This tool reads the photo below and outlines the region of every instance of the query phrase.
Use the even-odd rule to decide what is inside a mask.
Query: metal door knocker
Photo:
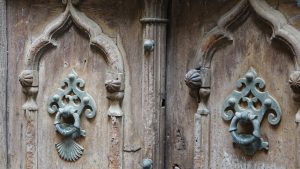
[[[67,78],[63,80],[63,84],[57,93],[48,99],[48,113],[52,114],[56,113],[54,124],[57,132],[64,137],[63,141],[55,145],[59,155],[61,158],[67,161],[76,161],[82,156],[84,148],[73,140],[86,135],[85,131],[81,129],[80,124],[80,117],[81,113],[85,112],[85,116],[89,119],[95,117],[96,113],[96,104],[92,97],[84,91],[85,82],[79,78],[75,71],[72,71]]]
[[[237,81],[237,90],[234,90],[232,93],[225,101],[222,108],[223,111],[222,116],[223,120],[227,121],[231,121],[229,131],[231,134],[234,144],[238,145],[247,155],[253,155],[257,150],[261,150],[263,149],[268,150],[268,142],[263,140],[261,136],[260,125],[263,118],[266,113],[268,113],[268,122],[272,125],[276,125],[280,122],[282,113],[278,103],[274,98],[269,95],[269,93],[264,91],[265,85],[264,80],[257,76],[257,74],[253,68],[250,69],[245,76]],[[246,134],[238,132],[238,124],[240,121],[240,125],[246,124],[248,125],[252,125],[253,129],[252,133]]]

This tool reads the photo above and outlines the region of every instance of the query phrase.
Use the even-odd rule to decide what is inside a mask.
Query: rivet
[[[145,39],[144,42],[144,49],[146,52],[150,52],[154,50],[155,42],[154,40],[149,39]]]

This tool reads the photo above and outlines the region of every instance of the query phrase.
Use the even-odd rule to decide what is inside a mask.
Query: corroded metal
[[[145,52],[150,52],[154,50],[155,42],[154,40],[149,39],[145,39],[144,42],[144,48]]]
[[[150,159],[143,159],[142,164],[142,169],[152,169],[153,165],[153,161]]]
[[[86,118],[91,118],[95,117],[96,113],[96,104],[93,98],[83,90],[85,85],[85,81],[79,78],[75,71],[72,71],[67,78],[62,81],[62,85],[58,92],[54,95],[48,99],[48,113],[52,114],[56,113],[54,124],[57,132],[64,137],[63,141],[55,145],[60,157],[67,161],[75,161],[81,157],[84,149],[83,147],[74,141],[74,139],[87,135],[85,131],[81,129],[80,124],[80,116],[84,111]]]
[[[280,107],[276,100],[266,92],[264,91],[265,85],[264,80],[257,76],[257,74],[252,67],[246,74],[245,76],[237,81],[237,90],[234,90],[230,96],[226,99],[223,105],[222,110],[223,110],[222,115],[223,120],[227,121],[231,121],[229,131],[231,134],[234,143],[240,147],[247,155],[253,155],[257,150],[261,150],[263,149],[268,150],[268,143],[261,136],[260,125],[263,118],[266,113],[268,113],[268,122],[272,125],[276,125],[280,122],[282,114]],[[246,124],[252,124],[253,130],[251,134],[243,134],[238,132],[238,126],[239,121],[241,125]]]
[[[297,6],[300,7],[300,0],[296,0]]]

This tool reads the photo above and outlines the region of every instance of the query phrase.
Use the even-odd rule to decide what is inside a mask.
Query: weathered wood
[[[7,168],[7,138],[7,86],[7,35],[6,14],[6,0],[1,0],[0,3],[0,80],[1,78],[0,85],[0,99],[1,97],[0,104],[0,168]]]
[[[144,0],[144,9],[143,18],[140,20],[143,25],[143,41],[148,40],[153,40],[155,44],[153,50],[143,50],[142,61],[142,92],[143,90],[142,99],[142,112],[144,128],[143,135],[143,159],[151,159],[153,162],[153,168],[164,168],[164,157],[165,123],[165,93],[166,49],[166,12],[168,1],[166,0],[158,0],[154,1],[150,0]],[[140,47],[144,47],[141,41]]]
[[[127,74],[125,78],[126,85],[122,84],[121,89],[125,91],[125,100],[122,106],[123,114],[130,120],[134,121],[134,127],[130,123],[126,124],[127,128],[123,130],[123,122],[122,118],[114,117],[114,112],[111,118],[107,116],[107,112],[109,104],[106,98],[106,90],[104,85],[108,74],[114,73],[108,70],[123,70],[118,65],[120,63],[115,57],[108,57],[110,52],[114,52],[113,46],[108,43],[104,43],[106,50],[101,51],[91,46],[90,48],[89,37],[74,25],[69,28],[69,25],[63,30],[52,37],[58,42],[56,48],[52,48],[42,55],[39,66],[39,92],[36,99],[39,111],[33,119],[37,125],[26,125],[28,121],[22,112],[21,105],[24,101],[21,90],[16,89],[21,86],[16,84],[18,80],[17,75],[24,68],[26,50],[39,36],[45,27],[55,18],[64,11],[64,6],[60,2],[22,1],[10,1],[8,5],[9,11],[9,21],[10,50],[10,56],[9,65],[13,68],[9,70],[10,78],[8,84],[14,84],[9,86],[9,104],[10,102],[9,112],[16,112],[11,114],[9,121],[9,140],[12,144],[9,148],[10,154],[9,161],[17,161],[10,164],[9,168],[27,168],[122,168],[123,162],[123,140],[124,136],[123,131],[126,131],[127,137],[131,137],[132,129],[138,130],[140,124],[139,119],[135,117],[141,110],[131,107],[131,103],[139,103],[140,98],[130,96],[138,94],[140,90],[131,93],[131,86],[140,86],[138,81],[130,83],[128,79],[132,76],[136,78],[139,73],[133,70],[129,73],[129,67],[126,60],[124,64]],[[48,115],[46,109],[47,98],[52,95],[60,85],[60,81],[72,70],[70,69],[75,69],[79,76],[86,81],[86,85],[85,89],[96,100],[98,109],[96,119],[88,121],[83,117],[81,122],[82,128],[86,129],[87,133],[86,137],[77,141],[85,148],[83,157],[74,163],[68,163],[60,159],[55,149],[54,144],[60,141],[60,137],[55,131],[53,125],[53,117]],[[103,31],[116,45],[123,57],[128,52],[132,67],[139,67],[137,62],[132,62],[138,55],[138,51],[132,50],[130,45],[121,46],[126,41],[136,41],[136,30],[132,30],[131,25],[126,26],[120,28],[119,24],[126,25],[128,18],[137,18],[138,11],[129,12],[120,10],[124,4],[117,2],[110,2],[102,3],[98,1],[88,1],[83,3],[80,9],[95,21],[101,25]],[[137,168],[140,166],[136,157],[140,152],[127,155],[133,162],[132,167],[128,166],[128,168]],[[88,33],[92,34],[91,44],[101,48],[101,44],[92,41],[99,39],[99,34],[95,34],[92,29],[88,28]],[[34,155],[26,158],[25,151],[37,151],[38,157]],[[116,105],[113,96],[109,95],[113,101],[114,107],[111,111],[116,111]],[[134,27],[137,30],[140,26],[139,21],[137,20]],[[90,22],[88,20],[88,24],[84,24],[81,28],[87,26]],[[130,139],[135,140],[140,139],[136,137]],[[26,130],[30,132],[26,136]],[[110,66],[117,68],[109,69]],[[111,18],[112,14],[117,16]],[[116,76],[121,80],[124,78]],[[78,24],[75,16],[74,20]],[[37,159],[37,161],[31,160],[29,159]],[[112,91],[110,87],[108,92]],[[134,3],[138,6],[138,2]]]
[[[175,1],[172,5],[170,33],[168,55],[169,64],[167,86],[167,138],[170,137],[167,143],[168,156],[167,167],[190,168],[245,168],[249,167],[264,168],[297,168],[296,149],[297,151],[296,134],[287,138],[290,133],[296,132],[294,123],[289,113],[295,110],[295,105],[290,106],[291,95],[283,92],[291,90],[286,87],[289,72],[297,67],[297,52],[298,44],[292,34],[297,31],[285,22],[283,16],[262,1],[248,1],[239,1],[240,6],[225,16],[218,22],[212,20],[221,17],[217,3],[209,2],[197,4],[195,1],[179,2]],[[276,78],[276,86],[267,86],[270,93],[275,93],[284,111],[282,123],[278,128],[267,129],[268,126],[262,125],[265,137],[269,137],[270,147],[268,154],[259,153],[252,157],[245,156],[239,150],[232,147],[231,137],[228,133],[226,123],[222,122],[220,115],[222,102],[230,92],[228,83],[233,84],[251,66],[257,67],[267,81],[272,82]],[[191,112],[196,111],[196,105],[190,97],[183,84],[183,72],[196,67],[195,61],[200,60],[202,66],[211,67],[212,84],[209,105],[211,112],[210,117],[200,123],[199,116],[193,117]],[[195,152],[190,148],[193,143],[193,135],[209,141],[203,144],[196,141]],[[181,139],[177,139],[175,135],[169,134],[179,129],[181,133],[186,133]],[[186,149],[176,148],[177,140],[186,141],[180,145],[188,145]],[[261,18],[268,20],[274,31],[261,22]],[[198,129],[194,135],[191,125],[195,119],[195,125],[202,125],[194,130]],[[194,157],[206,152],[208,157],[204,155],[204,162]],[[223,3],[222,10],[229,6],[225,4],[233,5],[226,10],[228,10],[238,3]],[[290,151],[288,156],[282,156],[277,152],[286,151]],[[270,43],[269,38],[272,32],[277,39]],[[277,142],[289,142],[289,148],[282,146]],[[222,39],[230,39],[233,43],[228,46]],[[273,60],[277,60],[279,64],[271,64]],[[184,25],[194,25],[187,29]],[[197,161],[192,167],[193,159]],[[286,128],[293,131],[287,133]],[[251,13],[251,18],[246,14]],[[213,24],[218,24],[214,29]],[[202,150],[196,149],[202,146]],[[197,14],[200,15],[196,21]],[[283,43],[276,41],[280,39]],[[202,16],[199,11],[203,11]]]
[[[244,168],[248,167],[255,168],[297,168],[295,154],[297,149],[297,145],[295,141],[295,136],[289,134],[296,132],[294,120],[291,116],[291,112],[295,111],[295,106],[290,106],[291,99],[290,94],[287,93],[288,89],[286,83],[289,78],[282,75],[288,76],[289,72],[295,68],[289,52],[277,41],[270,44],[268,33],[270,33],[263,23],[259,22],[257,17],[254,14],[233,33],[234,42],[232,47],[227,47],[218,51],[214,57],[212,65],[213,69],[213,77],[218,79],[212,80],[211,107],[214,107],[214,115],[211,122],[211,150],[210,161],[210,168],[220,168],[228,166],[235,168]],[[270,148],[268,152],[258,152],[252,157],[245,156],[240,150],[233,147],[229,132],[227,131],[229,126],[220,119],[220,109],[219,105],[235,86],[235,81],[245,73],[250,66],[254,66],[265,80],[267,84],[266,90],[277,99],[282,109],[283,113],[281,124],[276,128],[269,127],[269,124],[262,124],[262,131],[264,138],[268,138]],[[223,138],[222,142],[218,141],[219,138]],[[211,161],[218,161],[218,163],[214,163]],[[221,72],[227,72],[222,75]],[[285,142],[290,144],[281,144]],[[274,78],[277,81],[274,83]]]
[[[299,126],[294,123],[294,116],[298,106],[292,99],[292,92],[287,82],[291,71],[298,70],[299,50],[299,37],[300,21],[298,16],[299,10],[294,0],[279,1],[275,0],[242,0],[227,1],[213,0],[209,1],[189,0],[182,1],[148,0],[143,1],[135,0],[85,0],[75,8],[83,12],[72,17],[68,11],[64,17],[71,17],[58,24],[59,28],[44,37],[47,42],[34,46],[31,54],[28,50],[43,33],[46,26],[65,11],[65,6],[60,1],[46,0],[35,0],[29,1],[11,0],[7,2],[7,40],[5,31],[6,15],[4,1],[0,1],[0,40],[1,44],[0,53],[0,75],[3,79],[0,91],[2,98],[0,104],[0,135],[8,135],[0,138],[0,168],[24,168],[104,168],[140,169],[143,158],[153,159],[153,169],[244,168],[299,168]],[[266,123],[262,123],[262,136],[270,142],[269,152],[258,152],[252,157],[246,156],[238,149],[233,146],[231,137],[228,131],[229,124],[221,120],[221,107],[224,100],[235,87],[235,82],[248,70],[251,65],[267,83],[266,90],[278,100],[283,112],[281,124],[273,129]],[[46,109],[47,98],[53,95],[59,86],[61,81],[73,68],[86,82],[85,90],[96,100],[98,109],[97,116],[92,121],[82,117],[82,126],[87,132],[87,137],[78,140],[85,148],[82,158],[74,163],[65,162],[58,157],[54,144],[62,140],[53,127],[53,116],[49,116]],[[200,64],[210,70],[211,83],[203,82],[201,89],[212,89],[207,103],[202,90],[199,94],[203,102],[198,102],[189,95],[189,90],[184,81],[184,76],[188,70],[199,67]],[[22,91],[17,76],[24,70],[32,67],[24,64],[28,58],[37,63],[33,72],[23,74],[27,79],[31,74],[38,79],[22,80],[22,86],[38,87],[39,91],[28,88]],[[115,81],[109,81],[105,87],[106,77],[120,77],[124,82],[119,89],[124,91],[123,101],[114,99],[119,97]],[[154,40],[155,44],[153,51],[143,51],[143,43],[145,39]],[[33,101],[36,97],[37,107],[31,106],[24,112],[21,105],[27,100]],[[99,32],[105,34],[111,42],[101,43],[95,39]],[[37,49],[54,41],[58,42],[55,48],[44,48],[47,52]],[[107,70],[115,70],[119,73],[125,73],[123,78],[117,75]],[[208,115],[201,114],[206,107],[210,110]],[[92,21],[99,25],[100,31],[93,31],[96,26]],[[118,48],[119,53],[108,53]],[[81,17],[83,13],[91,19]],[[122,64],[115,60],[124,60]],[[5,121],[8,114],[7,127]],[[100,47],[107,44],[108,48]],[[27,92],[26,98],[22,93]]]
[[[202,115],[201,117],[195,113],[197,110],[198,104],[189,94],[188,88],[184,83],[184,75],[189,69],[198,67],[198,58],[194,58],[200,45],[203,35],[207,32],[217,23],[218,17],[228,11],[238,1],[222,2],[224,3],[209,1],[205,2],[201,1],[188,1],[182,2],[173,0],[170,18],[170,30],[168,40],[168,52],[167,86],[167,114],[166,127],[167,137],[166,168],[178,167],[179,168],[197,168],[206,166],[207,168],[209,165],[209,160],[210,148],[209,150],[210,138],[209,128],[210,124],[209,119],[211,115]],[[196,124],[200,126],[194,126],[194,120]],[[176,138],[177,134],[180,139]]]

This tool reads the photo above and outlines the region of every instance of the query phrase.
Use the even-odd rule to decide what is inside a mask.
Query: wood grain
[[[107,66],[102,53],[96,49],[90,47],[88,36],[73,26],[57,36],[58,46],[49,50],[40,60],[39,79],[40,79],[39,92],[37,99],[39,112],[37,114],[37,125],[34,126],[37,138],[37,143],[33,143],[37,150],[38,160],[34,165],[27,168],[122,168],[123,162],[122,158],[123,142],[123,134],[118,131],[132,134],[136,133],[132,129],[139,130],[139,125],[138,118],[131,118],[142,111],[135,108],[131,107],[131,102],[138,104],[140,99],[138,96],[141,91],[137,90],[133,93],[131,91],[131,86],[140,86],[138,80],[131,83],[129,79],[132,75],[137,77],[136,69],[132,74],[126,60],[124,65],[126,70],[126,86],[125,90],[128,94],[124,95],[123,109],[126,119],[135,120],[134,124],[126,124],[127,128],[123,131],[123,125],[122,121],[116,120],[112,123],[106,113],[108,106],[108,102],[106,98],[106,90],[104,86]],[[13,67],[8,71],[11,75],[8,84],[14,84],[9,86],[10,112],[14,112],[9,120],[9,132],[11,133],[9,137],[11,144],[9,148],[10,156],[10,161],[17,161],[9,163],[9,168],[26,168],[26,164],[31,163],[25,156],[26,149],[26,121],[20,105],[25,100],[17,82],[17,75],[24,67],[24,57],[26,48],[41,32],[47,24],[63,11],[64,7],[59,2],[41,1],[10,1],[8,5],[10,15],[9,32],[10,39],[9,43],[11,52],[9,65]],[[87,130],[87,137],[79,140],[85,149],[83,157],[75,163],[68,163],[59,158],[54,146],[54,144],[61,140],[60,136],[55,132],[53,124],[53,117],[48,115],[46,109],[47,98],[55,93],[58,87],[60,82],[74,68],[79,76],[86,81],[86,86],[85,90],[97,101],[98,110],[96,119],[89,121],[82,117],[82,128]],[[136,61],[132,62],[138,55],[136,50],[132,50],[128,44],[122,46],[126,41],[135,42],[137,46],[138,35],[136,32],[140,25],[138,21],[130,23],[125,18],[138,18],[137,13],[130,13],[126,10],[119,12],[123,4],[114,2],[106,3],[87,1],[81,9],[89,16],[102,26],[103,24],[103,31],[115,40],[122,52],[128,54],[129,60],[131,64],[130,68],[139,67]],[[133,159],[130,165],[126,163],[129,168],[138,168],[140,159],[135,157],[141,152],[126,154],[127,158]],[[135,141],[140,138],[135,136],[129,139],[138,143],[141,141]],[[95,13],[94,9],[103,9]],[[119,24],[128,26],[119,27]],[[117,16],[110,18],[117,13]],[[115,10],[111,11],[112,6]]]
[[[0,80],[1,78],[0,85],[0,96],[1,100],[0,101],[0,168],[6,168],[7,166],[7,104],[6,106],[7,98],[7,47],[7,34],[6,27],[7,29],[6,20],[6,1],[4,0],[0,0]]]
[[[164,145],[165,135],[165,94],[166,52],[166,23],[162,22],[142,22],[143,26],[143,40],[149,39],[154,40],[155,44],[153,51],[149,51],[143,50],[142,61],[142,105],[142,114],[144,127],[143,136],[143,159],[151,159],[153,162],[153,168],[164,168],[164,159],[165,149]],[[144,5],[145,3],[142,21],[146,18],[156,18],[156,20],[162,20],[166,18],[166,9],[168,1],[166,0],[157,0],[153,1],[149,0],[144,0]],[[142,42],[140,46],[142,47]]]
[[[200,144],[204,147],[203,151],[208,151],[208,156],[199,168],[298,168],[297,163],[297,148],[296,135],[291,133],[297,133],[296,129],[296,125],[293,118],[296,107],[291,97],[291,90],[289,89],[288,82],[289,73],[295,68],[294,55],[288,46],[277,40],[269,41],[273,31],[252,10],[251,15],[246,21],[236,25],[228,32],[232,34],[232,43],[222,43],[220,48],[214,55],[212,62],[212,80],[211,93],[209,101],[209,105],[211,113],[206,120],[202,121],[202,127],[209,126],[208,128],[201,128],[204,141]],[[193,165],[193,146],[194,136],[193,129],[194,113],[197,109],[197,105],[193,99],[188,95],[188,88],[184,83],[184,73],[198,64],[197,59],[202,56],[198,55],[201,42],[205,36],[217,23],[214,19],[221,17],[223,12],[233,7],[237,3],[226,1],[223,5],[221,11],[216,2],[203,2],[198,4],[194,1],[175,1],[172,4],[170,32],[168,38],[169,45],[168,52],[167,91],[167,121],[166,125],[167,129],[167,168],[196,168]],[[235,83],[238,78],[244,75],[250,66],[254,67],[258,72],[267,82],[267,90],[278,100],[284,112],[282,121],[278,128],[274,128],[263,122],[262,127],[264,137],[267,137],[270,143],[270,149],[268,153],[260,152],[252,157],[247,157],[237,148],[233,148],[231,137],[228,131],[229,124],[225,123],[221,120],[221,107],[224,100],[235,87]],[[185,149],[180,146],[177,145],[185,145]]]
[[[48,0],[11,0],[7,2],[7,12],[4,0],[0,0],[0,72],[1,81],[0,96],[0,136],[8,136],[0,138],[0,168],[51,168],[55,169],[82,168],[95,168],[107,169],[111,168],[140,169],[142,159],[151,158],[154,162],[154,169],[241,168],[283,168],[294,169],[299,168],[299,127],[294,122],[294,117],[297,107],[292,98],[292,92],[288,84],[289,73],[295,70],[294,55],[287,45],[275,39],[271,41],[272,29],[262,21],[251,7],[249,8],[250,16],[238,24],[227,30],[232,36],[232,43],[222,43],[213,56],[211,64],[211,92],[208,105],[211,113],[200,118],[195,115],[198,104],[189,94],[188,88],[183,81],[185,73],[199,64],[199,49],[206,34],[217,26],[219,18],[236,5],[239,1],[221,0],[202,1],[196,0],[153,1],[125,0],[85,0],[78,8],[102,27],[103,32],[115,41],[124,58],[125,82],[125,95],[121,106],[124,113],[122,118],[108,117],[106,113],[109,105],[104,85],[108,66],[105,59],[104,53],[90,46],[88,35],[73,26],[56,36],[58,46],[49,50],[40,60],[38,104],[38,113],[33,112],[24,114],[22,108],[25,98],[18,80],[18,75],[24,68],[26,49],[42,32],[46,25],[65,10],[60,1]],[[259,75],[266,81],[266,89],[279,103],[283,112],[282,121],[278,127],[271,127],[264,119],[261,126],[263,137],[269,141],[270,148],[268,152],[259,151],[253,157],[245,156],[239,149],[234,147],[228,130],[229,124],[221,120],[221,107],[224,100],[235,88],[235,83],[250,67],[254,67]],[[55,93],[61,81],[74,68],[79,76],[86,81],[86,91],[97,101],[98,112],[95,119],[89,121],[83,116],[81,120],[83,129],[87,130],[87,136],[78,141],[85,149],[83,157],[75,163],[66,162],[59,158],[54,145],[62,139],[55,131],[53,124],[54,118],[46,112],[46,100]],[[296,7],[294,0],[266,0],[270,5],[277,9],[288,18],[288,23],[300,30],[298,15],[300,8]],[[145,54],[143,48],[143,39],[153,39],[156,43],[153,53]],[[156,23],[140,23],[140,19],[146,17],[169,18],[168,26],[164,22]],[[195,158],[194,140],[197,133],[201,135],[199,152]],[[194,129],[195,118],[201,128]],[[30,154],[34,149],[37,153]],[[33,125],[30,119],[36,121]]]

